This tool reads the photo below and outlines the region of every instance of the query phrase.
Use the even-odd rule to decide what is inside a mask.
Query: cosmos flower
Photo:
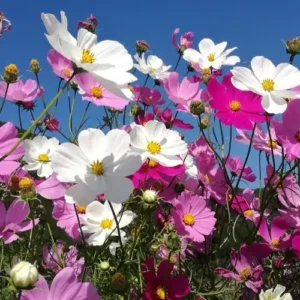
[[[293,299],[290,293],[284,293],[284,292],[286,289],[287,288],[279,284],[277,284],[275,288],[266,290],[267,291],[262,290],[259,295],[259,300],[271,300],[269,299],[276,300],[293,300]]]

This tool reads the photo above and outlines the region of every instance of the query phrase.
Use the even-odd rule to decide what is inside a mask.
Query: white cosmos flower
[[[109,131],[106,136],[100,129],[89,129],[81,131],[78,137],[78,146],[71,143],[65,143],[60,145],[52,158],[52,165],[58,179],[62,182],[66,182],[77,183],[66,191],[65,200],[70,203],[74,202],[80,205],[86,205],[99,194],[105,194],[106,198],[113,202],[119,203],[127,200],[133,189],[132,181],[125,177],[132,174],[138,170],[142,164],[141,157],[135,153],[129,153],[130,137],[128,133],[120,129],[116,129]]]
[[[130,132],[131,142],[131,147],[133,151],[141,154],[143,162],[148,158],[155,161],[164,166],[170,167],[182,164],[182,159],[178,156],[187,152],[187,145],[181,138],[178,132],[172,130],[166,129],[165,124],[156,120],[153,120],[146,123],[145,126],[140,125],[136,125]]]
[[[133,66],[133,61],[131,56],[121,43],[115,41],[107,40],[97,43],[97,36],[85,29],[81,28],[78,32],[76,40],[68,31],[67,26],[67,19],[63,11],[61,12],[62,22],[59,22],[54,15],[42,13],[42,19],[48,33],[46,36],[52,47],[62,55],[73,62],[78,67],[90,73],[107,89],[118,96],[123,97],[132,98],[132,93],[128,88],[128,84],[136,80],[135,76],[128,72]]]
[[[22,169],[30,171],[36,170],[39,177],[44,177],[48,178],[53,173],[52,162],[52,156],[54,152],[55,152],[59,145],[59,141],[55,138],[48,138],[44,136],[37,136],[30,140],[28,139],[24,141],[25,154],[23,159],[27,164]]]
[[[184,161],[185,168],[185,172],[189,177],[196,178],[198,177],[198,170],[195,164],[192,156],[187,154],[188,155],[181,155],[181,156]]]
[[[205,38],[199,42],[199,53],[197,50],[189,48],[184,51],[183,58],[187,61],[193,64],[199,64],[201,69],[206,69],[211,67],[215,69],[220,69],[222,65],[234,65],[239,62],[240,62],[240,58],[237,56],[228,56],[231,52],[238,48],[236,47],[225,50],[226,46],[227,46],[227,42],[222,42],[216,45],[211,39]]]
[[[91,234],[87,241],[90,244],[99,246],[103,245],[106,240],[110,235],[113,236],[119,235],[116,229],[116,224],[113,213],[109,205],[109,202],[107,201],[103,204],[97,201],[94,201],[87,206],[85,218],[83,219],[84,225],[82,228],[83,232]],[[119,217],[119,214],[123,206],[120,204],[111,203],[118,220],[119,228],[123,228],[130,224],[136,216],[132,211],[124,211]],[[121,237],[125,237],[125,232],[121,230]]]
[[[290,293],[281,294],[285,292],[286,287],[283,286],[278,284],[273,291],[273,289],[266,290],[265,292],[262,290],[259,295],[259,299],[262,300],[293,300],[293,299]]]
[[[272,114],[283,113],[287,106],[287,101],[283,98],[293,98],[298,97],[299,92],[291,91],[290,89],[300,85],[300,73],[297,68],[288,63],[282,63],[276,66],[268,59],[262,56],[257,56],[252,59],[251,64],[252,70],[244,67],[236,67],[231,71],[233,75],[231,80],[233,85],[237,88],[244,91],[251,91],[262,96],[262,105],[267,112]]]
[[[138,64],[134,64],[134,67],[144,74],[148,74],[150,76],[155,79],[163,79],[168,78],[170,72],[166,72],[171,68],[171,65],[167,66],[165,66],[162,60],[158,57],[154,55],[149,55],[146,62],[145,58],[145,54],[143,52],[141,57],[137,54],[134,55],[135,60],[139,63]]]
[[[109,247],[109,251],[111,254],[111,255],[115,256],[116,254],[116,249],[120,247],[120,243],[118,242],[114,242],[110,243]],[[125,232],[121,231],[121,240],[123,245],[128,241],[128,237],[125,236]]]

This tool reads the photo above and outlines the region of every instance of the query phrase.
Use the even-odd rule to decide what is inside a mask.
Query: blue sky
[[[263,55],[269,58],[275,63],[289,61],[282,41],[300,34],[299,16],[300,0],[281,1],[277,0],[261,0],[193,1],[165,0],[139,1],[135,0],[125,1],[72,1],[68,0],[60,1],[28,1],[2,1],[0,8],[11,21],[13,25],[12,30],[0,39],[0,69],[10,63],[16,63],[21,71],[23,79],[32,78],[32,74],[28,71],[30,58],[38,58],[43,69],[40,75],[42,85],[46,88],[45,98],[49,101],[55,93],[58,81],[53,74],[46,60],[46,54],[50,47],[44,35],[45,30],[40,17],[41,12],[51,12],[58,16],[61,9],[65,11],[69,21],[69,30],[75,35],[77,21],[86,19],[93,12],[99,21],[98,32],[98,39],[112,39],[123,43],[130,53],[134,54],[136,40],[144,39],[150,44],[152,53],[162,58],[166,64],[176,65],[177,54],[171,43],[171,34],[176,27],[180,28],[181,32],[190,31],[195,32],[195,48],[201,38],[208,37],[217,42],[227,41],[230,47],[238,46],[234,54],[240,56],[243,65],[247,65],[253,56]],[[17,123],[17,108],[9,103],[3,110],[1,120],[12,120]],[[63,127],[67,131],[65,119],[66,97],[62,97],[58,117]],[[92,109],[92,116],[89,122],[90,126],[95,125],[96,119],[102,116],[102,108]],[[84,105],[79,97],[75,109],[75,118],[80,117]],[[243,146],[236,146],[233,152],[240,154],[247,149]],[[182,60],[178,71],[183,74],[185,70],[185,64]],[[250,159],[255,168],[258,153]],[[29,121],[29,114],[24,113],[24,121],[26,125],[26,117]],[[296,57],[295,64],[300,62]]]

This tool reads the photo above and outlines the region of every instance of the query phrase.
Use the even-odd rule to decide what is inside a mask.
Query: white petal
[[[108,166],[105,170],[105,174],[109,176],[127,176],[131,175],[137,171],[141,166],[143,162],[141,156],[137,153],[128,153],[122,158],[117,162]]]
[[[276,90],[283,90],[293,88],[299,85],[300,85],[300,73],[298,69],[290,64],[286,63],[282,63],[277,66],[274,74],[274,78],[275,84],[274,86]]]
[[[97,36],[94,34],[83,28],[80,28],[77,35],[77,45],[80,49],[84,49],[86,50],[92,48],[97,42]]]
[[[170,167],[177,166],[181,164],[182,164],[182,159],[174,155],[166,156],[168,155],[157,154],[153,155],[150,153],[148,153],[148,158],[156,161],[163,166]]]
[[[163,139],[167,133],[167,130],[164,123],[160,122],[156,120],[152,120],[148,122],[147,122],[145,126],[144,125],[146,133],[146,134],[148,141],[154,141],[158,143],[160,143]]]
[[[67,203],[71,204],[75,203],[79,205],[87,205],[94,201],[97,195],[96,193],[95,193],[84,184],[83,183],[79,183],[74,185],[67,190],[65,194],[65,198]]]
[[[105,193],[106,198],[110,201],[113,202],[117,203],[121,203],[127,200],[132,192],[133,190],[133,185],[130,179],[123,177],[107,177],[105,178],[107,185],[107,189]]]
[[[267,94],[269,95],[265,95],[262,97],[262,101],[261,103],[263,107],[268,113],[273,114],[277,114],[282,113],[286,110],[287,106],[287,104],[280,96],[280,98],[273,96],[270,95],[272,94]],[[282,103],[283,104],[278,104],[278,103]],[[285,102],[280,102],[283,101]]]
[[[89,237],[87,241],[88,243],[93,245],[96,246],[102,246],[104,243],[108,235],[105,231],[100,231],[102,232],[98,232],[93,234]]]
[[[145,126],[138,125],[134,127],[130,132],[131,145],[136,148],[142,149],[146,149],[146,148],[148,141],[146,136],[146,129],[143,127]]]
[[[273,76],[275,71],[275,67],[273,63],[268,59],[262,56],[257,56],[253,58],[251,62],[251,67],[254,73],[254,74],[258,79],[261,83],[264,79],[273,79]]]
[[[163,61],[158,57],[154,55],[149,55],[147,59],[147,65],[151,67],[151,68],[158,69],[162,67],[163,63]]]
[[[214,42],[210,39],[209,38],[205,38],[200,41],[198,47],[199,45],[199,50],[202,55],[207,56],[210,54],[215,52],[215,46]]]
[[[126,211],[124,212],[123,213],[121,219],[119,221],[119,227],[121,228],[125,227],[131,223],[136,216],[136,214],[131,211]]]
[[[44,177],[47,178],[51,175],[53,174],[53,170],[51,166],[51,163],[41,163],[40,167],[37,171],[37,175],[40,177]]]
[[[74,62],[75,64],[80,63],[81,57],[82,54],[80,49],[77,46],[70,43],[61,38],[59,38],[59,43],[61,47],[62,50],[63,48],[63,53],[60,53],[68,59]]]
[[[184,51],[183,58],[184,59],[189,62],[196,63],[198,63],[200,59],[201,55],[199,52],[194,49],[189,48]]]
[[[273,292],[273,295],[271,296],[275,297],[273,298],[280,297],[283,292],[284,294],[284,292],[286,289],[287,288],[279,284],[278,283]]]
[[[223,65],[234,65],[240,62],[240,58],[237,56],[230,56],[228,57],[223,61]]]
[[[91,219],[97,222],[100,222],[103,218],[107,218],[110,219],[113,217],[111,212],[110,208],[104,205],[98,201],[94,201],[87,205],[86,210],[86,217],[89,219]]]

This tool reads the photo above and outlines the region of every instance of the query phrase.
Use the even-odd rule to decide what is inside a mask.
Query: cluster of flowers
[[[233,66],[240,62],[239,57],[228,55],[237,48],[226,49],[227,42],[216,44],[206,37],[199,42],[199,50],[192,49],[194,34],[190,32],[183,34],[177,43],[178,28],[172,34],[172,42],[178,53],[178,62],[173,70],[155,55],[144,56],[150,46],[144,41],[137,41],[135,62],[122,44],[110,40],[97,42],[96,29],[98,22],[94,16],[79,22],[77,39],[68,32],[66,15],[62,12],[60,22],[51,14],[41,14],[47,32],[46,36],[53,49],[48,52],[47,59],[54,73],[59,79],[59,93],[47,104],[44,98],[44,90],[39,81],[40,65],[36,59],[31,60],[30,67],[36,78],[23,82],[19,77],[19,70],[15,64],[6,65],[0,85],[0,95],[3,99],[0,112],[6,102],[10,101],[31,112],[32,124],[20,137],[18,130],[10,121],[0,127],[0,179],[1,183],[0,220],[0,236],[7,254],[3,259],[10,269],[6,271],[10,276],[0,282],[22,300],[47,299],[101,299],[118,299],[126,295],[131,299],[214,299],[214,295],[229,299],[290,300],[293,294],[299,297],[300,221],[300,118],[300,71],[290,63],[282,63],[276,66],[267,58],[258,55],[251,60],[251,69],[236,66],[220,80],[223,66]],[[58,99],[66,89],[74,91],[74,100],[77,92],[88,103],[77,131],[73,130],[73,105],[70,105],[69,124],[70,135],[65,134],[55,117]],[[105,114],[101,128],[83,128],[89,105],[102,106]],[[173,128],[193,130],[197,126],[200,133],[192,142],[187,143],[183,135]],[[259,179],[252,168],[249,157],[252,146],[259,153]],[[248,145],[248,151],[245,157],[231,155],[234,141]],[[177,69],[181,59],[187,61],[188,74],[180,80]],[[295,45],[298,40],[294,39],[286,44],[292,62],[298,51]],[[134,85],[136,69],[147,76],[143,85]],[[45,109],[35,118],[33,113],[41,102]],[[255,191],[248,187],[248,183],[259,183],[260,188]],[[62,136],[62,142],[46,134],[52,132]],[[10,254],[22,261],[12,266]],[[159,89],[163,90],[171,101],[167,104]],[[148,78],[154,79],[155,87],[147,87]],[[228,143],[223,139],[226,131],[230,134]],[[188,123],[186,116],[191,116],[194,124]],[[291,293],[285,293],[286,286]]]

